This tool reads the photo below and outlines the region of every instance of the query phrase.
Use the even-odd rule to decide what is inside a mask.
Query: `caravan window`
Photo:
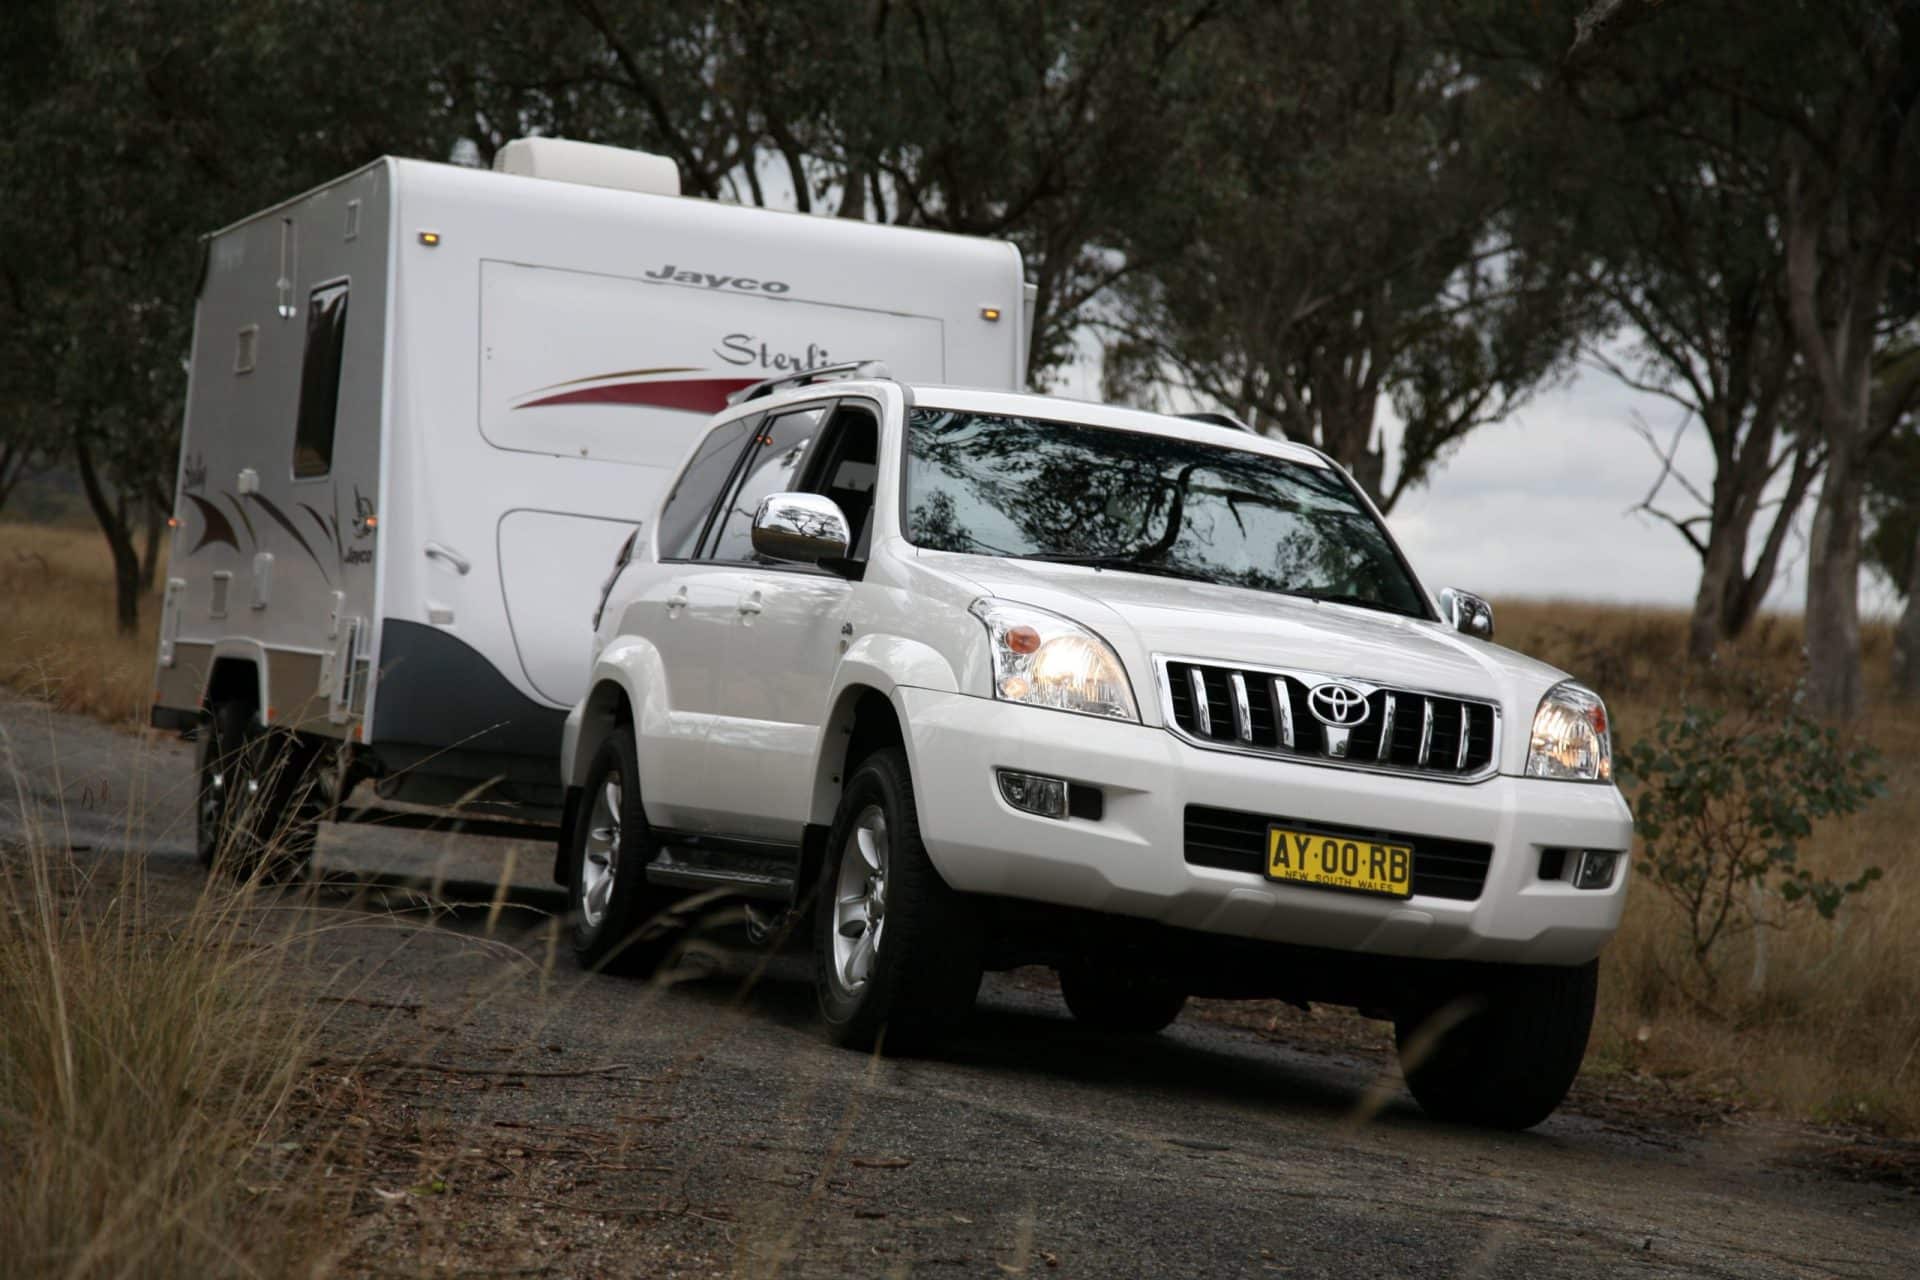
[[[348,282],[340,281],[316,288],[310,295],[293,456],[293,473],[296,478],[323,477],[331,471],[348,305]]]

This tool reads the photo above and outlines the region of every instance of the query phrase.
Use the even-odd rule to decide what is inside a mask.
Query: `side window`
[[[871,407],[858,404],[842,404],[829,422],[807,468],[807,474],[800,488],[831,498],[848,518],[851,536],[850,551],[852,558],[863,559],[870,541],[874,491],[878,473],[878,421]]]
[[[713,559],[725,561],[746,561],[755,559],[751,543],[751,523],[762,499],[774,493],[792,490],[797,482],[799,465],[818,429],[826,406],[819,406],[786,413],[769,420],[749,449],[743,477],[723,515],[716,538],[708,554]]]
[[[293,455],[293,473],[296,478],[325,477],[331,470],[348,307],[349,283],[342,281],[318,287],[310,295]]]
[[[661,513],[658,531],[659,556],[662,560],[691,559],[714,505],[732,474],[735,464],[757,419],[748,416],[716,426],[705,438],[677,480]]]

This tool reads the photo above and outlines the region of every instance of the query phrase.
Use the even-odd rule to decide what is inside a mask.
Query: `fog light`
[[[1608,851],[1587,851],[1581,854],[1575,878],[1575,888],[1590,890],[1610,888],[1620,854]]]
[[[1065,780],[1053,777],[1003,770],[996,770],[1000,793],[1010,805],[1019,810],[1051,818],[1064,818],[1067,813],[1067,784]]]

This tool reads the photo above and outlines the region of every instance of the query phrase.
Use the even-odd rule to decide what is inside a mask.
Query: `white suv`
[[[1152,1032],[1174,1020],[1188,995],[1332,1002],[1393,1020],[1410,1089],[1430,1114],[1519,1128],[1550,1114],[1577,1073],[1594,1011],[1597,955],[1620,921],[1629,867],[1631,814],[1612,782],[1607,717],[1600,698],[1559,671],[1489,643],[1491,612],[1474,596],[1423,589],[1369,499],[1318,451],[1211,423],[1038,396],[815,375],[746,400],[715,418],[659,510],[621,553],[597,611],[589,693],[568,717],[562,765],[570,802],[555,874],[571,888],[575,950],[589,967],[648,968],[672,942],[661,912],[694,890],[750,899],[750,925],[811,918],[820,1009],[835,1039],[857,1046],[922,1042],[960,1020],[986,969],[1051,964],[1073,1015],[1106,1030]]]

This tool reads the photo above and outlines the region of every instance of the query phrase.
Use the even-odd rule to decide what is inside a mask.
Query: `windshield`
[[[909,417],[906,534],[918,546],[940,550],[1079,563],[1336,601],[1421,617],[1428,616],[1423,597],[1376,519],[1336,472],[1239,449],[1081,424],[920,407]]]

